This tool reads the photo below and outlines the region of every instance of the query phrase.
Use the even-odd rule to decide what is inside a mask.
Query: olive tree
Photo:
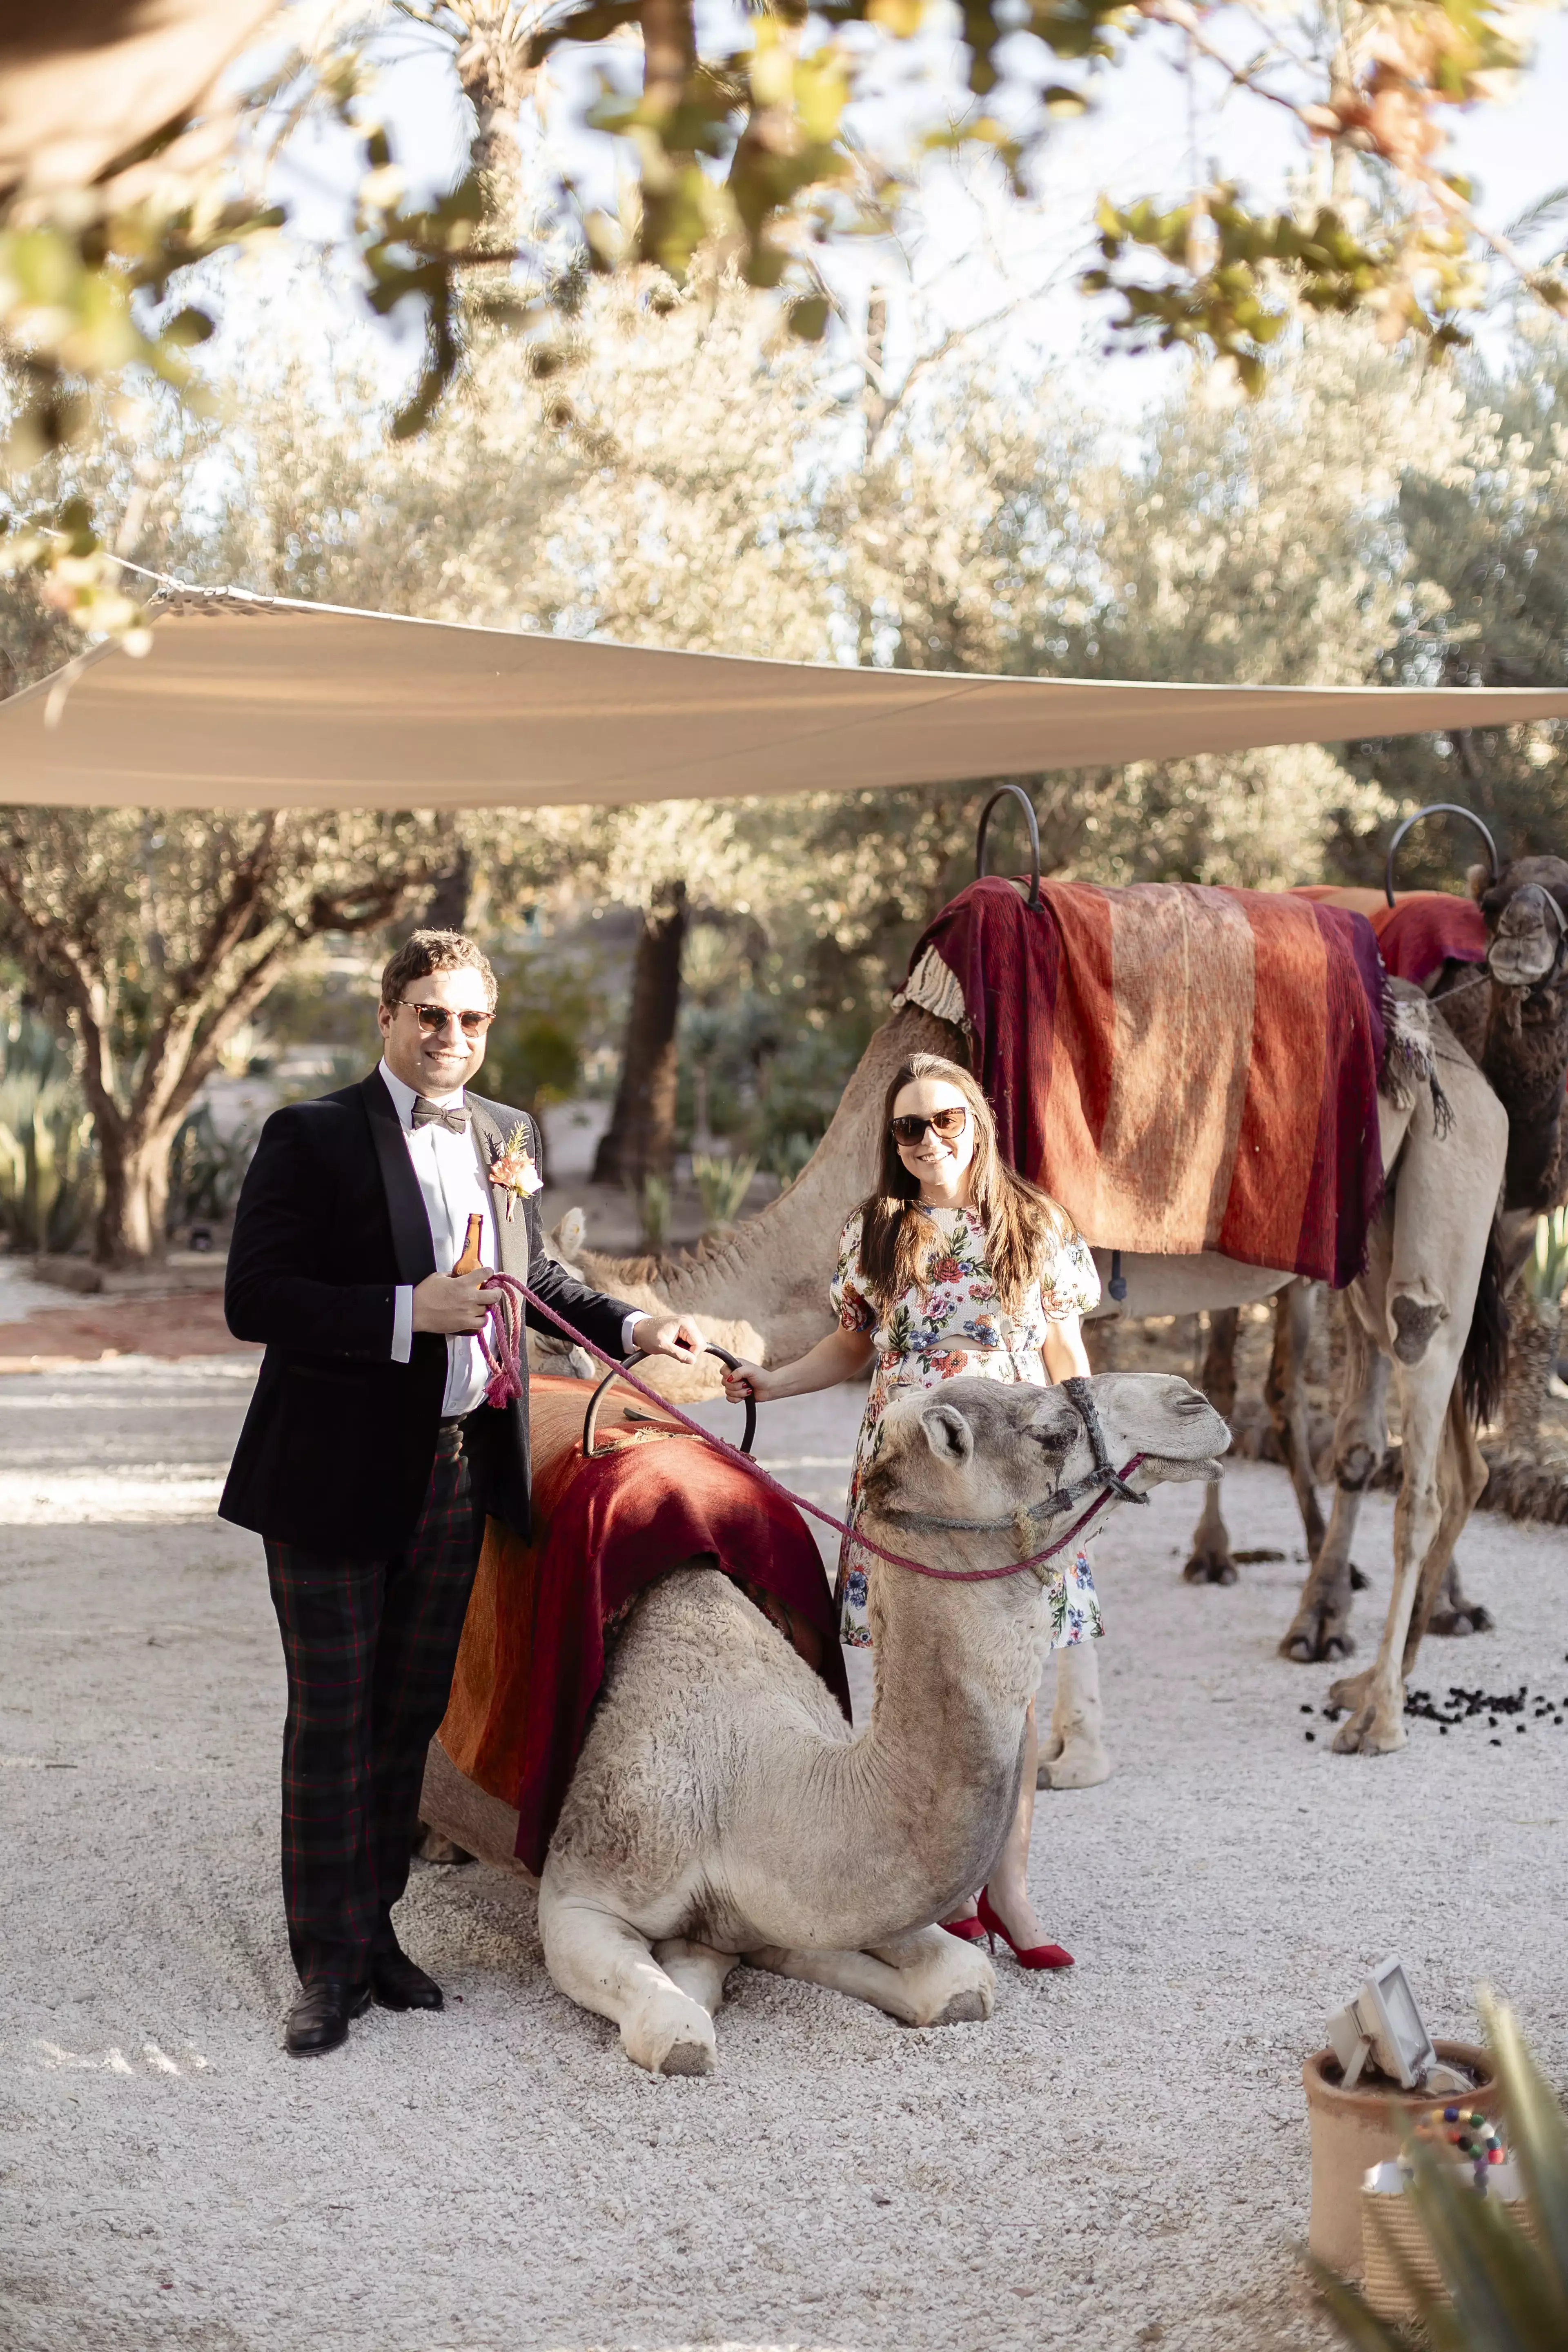
[[[180,813],[0,809],[0,942],[21,971],[36,1005],[75,1040],[81,1087],[93,1119],[103,1184],[93,1251],[100,1264],[126,1264],[163,1253],[170,1150],[179,1128],[229,1040],[255,1013],[295,952],[321,932],[364,932],[421,901],[450,845],[432,819],[390,815],[345,816],[324,821],[274,813],[230,818]]]

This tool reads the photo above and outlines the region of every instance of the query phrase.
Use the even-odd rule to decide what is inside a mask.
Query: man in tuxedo
[[[498,986],[484,954],[458,933],[417,931],[385,965],[378,1015],[384,1057],[365,1081],[269,1117],[241,1192],[227,1267],[225,1314],[236,1337],[265,1343],[266,1355],[220,1505],[222,1517],[262,1534],[289,1679],[283,1762],[282,1875],[291,1950],[302,1988],[289,2018],[286,2046],[297,2055],[334,2048],[373,1999],[387,2009],[442,2008],[440,1987],[401,1950],[389,1915],[405,1889],[427,1746],[444,1713],[487,1515],[528,1536],[530,1484],[527,1396],[500,1409],[486,1405],[480,1287],[492,1266],[521,1278],[612,1357],[640,1349],[689,1361],[703,1341],[684,1320],[649,1317],[578,1284],[545,1254],[536,1199],[536,1137],[523,1115],[466,1091],[483,1060]],[[483,1219],[479,1270],[456,1275],[471,1213]]]

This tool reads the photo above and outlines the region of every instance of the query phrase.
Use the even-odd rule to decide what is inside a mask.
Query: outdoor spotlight
[[[1378,2069],[1408,2091],[1424,2083],[1437,2056],[1399,1960],[1391,1957],[1375,1969],[1353,2000],[1329,2021],[1328,2036],[1342,2071],[1342,2087],[1352,2089],[1370,2057]]]

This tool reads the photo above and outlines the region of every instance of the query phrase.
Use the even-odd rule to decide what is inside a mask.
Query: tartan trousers
[[[383,1560],[344,1559],[268,1539],[265,1544],[270,1587],[283,1643],[289,1688],[282,1769],[282,1880],[291,1952],[301,1982],[331,1976],[356,1984],[368,1977],[372,1954],[395,1943],[389,1913],[405,1890],[428,1744],[446,1711],[458,1644],[484,1532],[484,1516],[472,1499],[470,1465],[461,1451],[441,1451],[437,1454],[422,1514],[405,1547]]]

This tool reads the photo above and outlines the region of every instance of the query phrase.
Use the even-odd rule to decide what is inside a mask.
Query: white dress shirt
[[[494,1226],[489,1188],[481,1181],[471,1131],[457,1133],[438,1124],[412,1127],[416,1091],[395,1076],[383,1059],[379,1072],[397,1112],[426,1210],[437,1272],[450,1273],[463,1249],[469,1214],[478,1213],[484,1219],[479,1248],[482,1264],[496,1265]],[[447,1417],[467,1413],[481,1404],[489,1375],[478,1339],[463,1333],[447,1335],[447,1374],[442,1412]],[[391,1356],[394,1362],[407,1363],[411,1360],[413,1329],[413,1286],[396,1286]],[[427,1098],[443,1108],[464,1103],[463,1089]]]
[[[437,1271],[449,1274],[462,1252],[470,1213],[481,1215],[480,1258],[484,1265],[496,1266],[495,1232],[489,1187],[480,1178],[471,1131],[456,1132],[437,1123],[412,1126],[416,1092],[396,1076],[383,1058],[379,1070],[400,1121],[426,1213]],[[467,1414],[482,1403],[489,1374],[478,1337],[454,1333],[447,1336],[447,1375],[442,1409],[443,1418]],[[391,1360],[403,1364],[411,1360],[413,1330],[413,1286],[395,1286]],[[622,1352],[632,1353],[633,1332],[643,1313],[636,1309],[623,1319]],[[426,1097],[442,1108],[465,1103],[463,1088],[450,1094]]]

